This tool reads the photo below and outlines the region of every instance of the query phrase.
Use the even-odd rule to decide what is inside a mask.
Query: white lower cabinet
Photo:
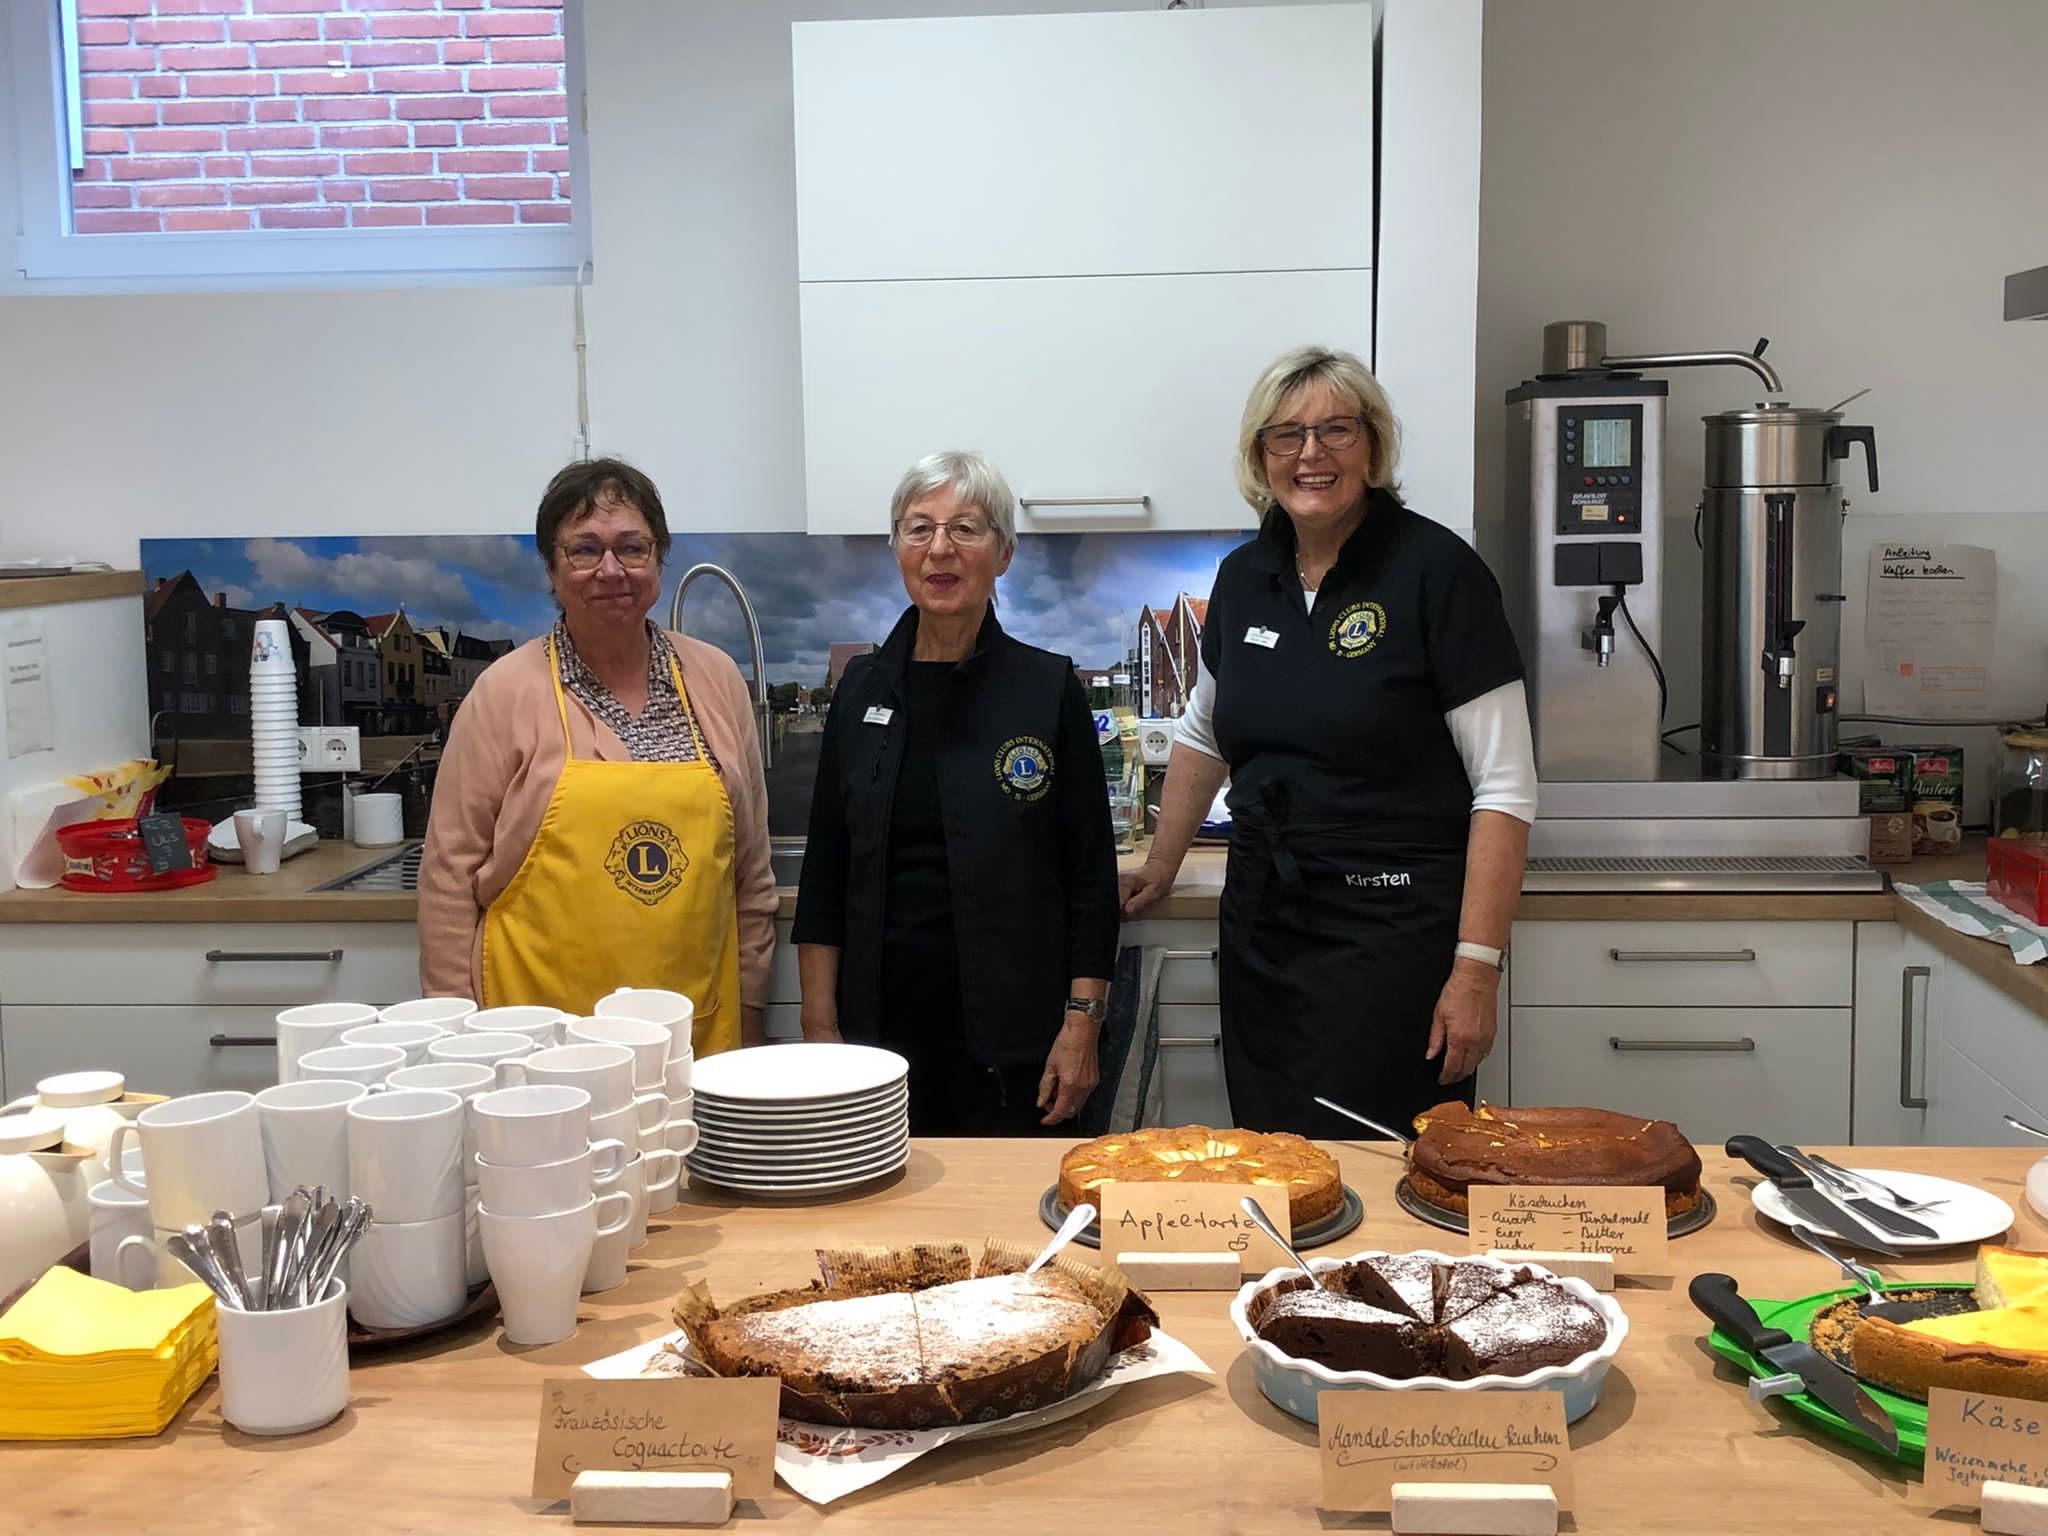
[[[1514,1091],[1519,1102],[1538,1105],[1583,1104],[1673,1121],[1697,1144],[1717,1144],[1740,1132],[1819,1146],[1845,1142],[1850,1126],[1849,1055],[1852,1031],[1850,1009],[1596,1008],[1516,1008],[1512,1014]]]
[[[0,1065],[5,1065],[6,1093],[11,1099],[31,1092],[39,1080],[60,1073],[86,1069],[108,1069],[122,1072],[132,1090],[176,1096],[219,1089],[258,1090],[276,1081],[275,1007],[119,1005],[102,1008],[9,1003],[0,1014]]]
[[[1193,1124],[1226,1127],[1233,1125],[1224,1078],[1220,1037],[1220,1008],[1213,1005],[1162,1004],[1158,1011],[1159,1038],[1155,1068],[1160,1084],[1158,1124],[1173,1126]]]

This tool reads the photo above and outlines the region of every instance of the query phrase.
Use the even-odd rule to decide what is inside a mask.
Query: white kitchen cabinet
[[[1740,1132],[1807,1144],[1838,1144],[1849,1138],[1851,1012],[1848,1008],[1514,1007],[1512,1020],[1513,1078],[1517,1099],[1527,1104],[1586,1104],[1674,1122],[1697,1144],[1718,1144]]]
[[[1261,370],[1285,349],[1309,339],[1371,355],[1372,273],[1363,269],[1165,276],[805,284],[801,294],[808,515],[812,533],[885,533],[890,494],[903,471],[921,456],[942,448],[973,448],[990,456],[1020,499],[1020,531],[1251,528],[1255,519],[1235,490],[1231,466],[1245,395]]]
[[[1953,959],[1946,964],[1930,1004],[1926,1072],[1926,1141],[1938,1145],[2038,1145],[2037,1140],[2008,1126],[2001,1117],[2008,1112],[2041,1127],[2048,1123],[2048,1021]]]
[[[84,1007],[9,1003],[0,1012],[0,1060],[9,1099],[31,1092],[38,1081],[61,1072],[106,1068],[122,1072],[133,1090],[175,1096],[219,1089],[259,1090],[276,1082],[275,1008],[226,1005]]]
[[[1852,1140],[1875,1145],[1914,1145],[1928,1142],[1930,1028],[1945,978],[1944,956],[1930,944],[1892,921],[1856,924],[1855,1027]]]
[[[1233,1125],[1223,1073],[1220,1036],[1220,1009],[1213,1005],[1161,1004],[1159,1011],[1159,1037],[1155,1069],[1161,1082],[1159,1124],[1170,1126],[1199,1124],[1222,1128]]]
[[[1854,930],[1849,922],[1534,922],[1515,925],[1512,994],[1515,1006],[1850,1007],[1854,989]]]
[[[800,278],[808,282],[1241,271],[1371,266],[1373,259],[1373,45],[1371,7],[1362,5],[799,23],[791,28]],[[1314,208],[1308,217],[1261,217],[1279,201]],[[1003,360],[964,358],[968,370]]]

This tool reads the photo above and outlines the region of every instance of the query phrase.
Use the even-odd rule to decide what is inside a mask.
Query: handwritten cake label
[[[1962,1507],[1974,1511],[1982,1503],[1982,1484],[1993,1480],[2034,1488],[2048,1488],[2048,1403],[1937,1387],[1928,1396],[1925,1463],[1918,1502],[1924,1508]]]
[[[1104,1260],[1113,1260],[1126,1251],[1238,1253],[1242,1273],[1258,1275],[1292,1261],[1262,1233],[1241,1208],[1242,1198],[1251,1196],[1282,1236],[1292,1238],[1288,1192],[1284,1187],[1209,1183],[1126,1181],[1105,1183],[1096,1191]]]
[[[1617,1272],[1641,1275],[1671,1274],[1664,1190],[1655,1186],[1526,1186],[1473,1184],[1469,1190],[1470,1230],[1476,1253],[1496,1248],[1561,1252],[1612,1254]]]
[[[1387,1512],[1395,1482],[1548,1484],[1562,1509],[1572,1507],[1573,1485],[1562,1394],[1554,1392],[1360,1391],[1328,1390],[1317,1396],[1322,1468],[1321,1507],[1331,1510]]]
[[[736,1498],[763,1498],[772,1493],[781,1382],[774,1378],[578,1379],[544,1380],[531,1497],[550,1501],[568,1498],[576,1474],[582,1471],[730,1471]]]

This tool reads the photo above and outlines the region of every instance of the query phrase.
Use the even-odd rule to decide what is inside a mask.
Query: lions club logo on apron
[[[1384,633],[1387,623],[1385,611],[1377,602],[1366,601],[1349,605],[1338,614],[1330,629],[1328,647],[1334,653],[1342,657],[1363,656],[1374,648]]]
[[[681,883],[690,861],[679,838],[666,824],[644,819],[626,825],[613,839],[605,860],[605,867],[618,889],[649,906],[656,905]]]
[[[1048,745],[1035,737],[1021,736],[1005,742],[997,754],[995,770],[1003,791],[1016,799],[1031,801],[1039,799],[1050,787],[1054,764],[1052,752]]]

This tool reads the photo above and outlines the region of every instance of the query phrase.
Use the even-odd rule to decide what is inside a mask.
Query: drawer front
[[[1514,1008],[1512,1015],[1512,1079],[1518,1103],[1593,1105],[1675,1122],[1697,1145],[1714,1147],[1739,1132],[1805,1144],[1843,1144],[1849,1137],[1852,1017],[1849,1009],[1585,1008]]]
[[[780,920],[776,926],[776,944],[765,1002],[769,1004],[800,1004],[802,1000],[797,948],[790,940],[792,923]]]
[[[801,1039],[801,1008],[799,1004],[769,1002],[763,1009],[764,1028],[767,1040],[774,1043],[797,1041]]]
[[[1134,922],[1123,926],[1120,944],[1155,948],[1165,951],[1157,990],[1161,1005],[1218,1003],[1217,969],[1218,925],[1213,922],[1177,919]]]
[[[258,1090],[276,1081],[275,1008],[240,1006],[59,1006],[9,1003],[0,1007],[0,1074],[8,1099],[32,1092],[37,1081],[57,1073],[86,1069],[118,1069],[134,1091],[178,1095],[220,1089]]]
[[[1514,925],[1510,988],[1514,1006],[1851,1007],[1854,988],[1853,923],[1726,922],[1528,923]],[[1517,1083],[1517,1091],[1526,1102],[1539,1102]]]
[[[196,1003],[210,1005],[276,1005],[345,1000],[382,1005],[418,995],[418,933],[413,925],[397,923],[339,923],[331,924],[206,924],[10,925],[0,933],[0,1000],[46,1005]]]

